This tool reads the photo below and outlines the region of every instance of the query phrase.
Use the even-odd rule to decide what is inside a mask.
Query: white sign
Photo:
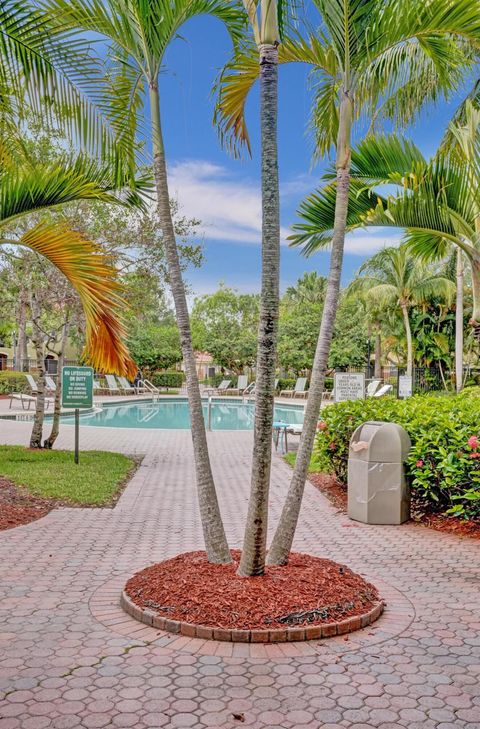
[[[404,398],[411,397],[413,393],[413,386],[412,377],[407,375],[400,375],[398,381],[398,394],[399,398]]]
[[[335,401],[338,402],[353,400],[364,399],[365,395],[365,375],[362,373],[335,373],[334,380],[334,391]]]

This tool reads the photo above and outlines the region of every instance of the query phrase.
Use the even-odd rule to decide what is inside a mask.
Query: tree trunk
[[[277,133],[278,55],[277,45],[261,44],[260,51],[261,147],[262,151],[262,284],[256,372],[256,397],[251,487],[242,553],[238,574],[244,576],[262,575],[265,569],[268,510],[272,449],[272,427],[274,415],[274,393],[279,306],[280,237]]]
[[[413,346],[411,328],[409,319],[408,308],[406,304],[402,303],[401,306],[404,323],[407,345],[407,362],[406,373],[408,377],[412,377],[413,371]]]
[[[480,256],[476,257],[477,258],[470,257],[472,280],[473,310],[470,323],[473,328],[475,338],[478,344],[480,344]]]
[[[381,352],[381,335],[379,326],[377,325],[376,329],[375,338],[375,353],[374,376],[375,379],[382,379]]]
[[[345,233],[349,199],[351,152],[350,143],[353,105],[347,90],[342,90],[337,145],[337,186],[334,224],[328,281],[320,331],[313,364],[311,381],[305,413],[302,433],[293,474],[278,526],[268,556],[268,564],[287,564],[297,524],[308,470],[312,453],[324,386],[324,382],[332,338],[338,304],[343,260]]]
[[[462,250],[458,247],[457,252],[456,283],[456,304],[455,327],[455,374],[456,390],[458,394],[463,388],[463,360],[464,338],[464,306],[463,297],[464,276],[463,255]]]
[[[40,311],[34,295],[31,295],[30,307],[32,315],[33,335],[32,339],[35,349],[38,374],[37,385],[36,404],[34,420],[30,441],[30,448],[38,449],[42,447],[42,436],[45,408],[45,373],[44,350],[42,333],[38,325],[40,315]]]
[[[54,409],[52,426],[50,434],[44,442],[44,448],[52,449],[55,442],[59,434],[60,424],[62,385],[62,369],[64,365],[64,359],[66,346],[68,338],[68,321],[64,322],[62,336],[60,346],[60,350],[58,353],[58,373],[54,401]]]
[[[220,512],[209,456],[205,425],[192,341],[188,308],[171,213],[165,155],[161,127],[160,106],[157,79],[150,82],[150,96],[155,183],[156,187],[158,212],[160,217],[163,243],[168,267],[169,281],[175,306],[177,322],[180,334],[182,355],[184,360],[194,454],[199,505],[206,550],[210,562],[219,563],[230,563],[231,558]]]
[[[28,354],[26,330],[27,312],[27,303],[24,289],[20,293],[19,301],[18,320],[17,356],[16,368],[20,371],[28,371]]]

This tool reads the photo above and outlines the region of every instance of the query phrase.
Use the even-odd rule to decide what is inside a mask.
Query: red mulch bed
[[[232,550],[233,563],[229,565],[210,564],[204,551],[188,552],[149,567],[134,575],[126,584],[125,591],[138,606],[150,609],[167,618],[204,626],[228,629],[275,629],[298,625],[319,625],[366,613],[379,599],[376,588],[346,566],[305,554],[292,553],[288,566],[267,568],[264,576],[251,578],[239,577],[236,573],[240,556],[240,550]]]
[[[447,533],[452,533],[459,536],[480,539],[480,521],[464,520],[454,517],[438,514],[418,514],[414,512],[412,514],[414,524],[419,525]],[[347,512],[347,493],[346,489],[333,475],[320,473],[314,473],[309,475],[309,480],[322,494],[326,496],[335,507],[343,512]]]
[[[0,477],[0,530],[5,530],[37,520],[47,514],[55,505],[51,499],[44,499],[30,495],[26,491],[19,488],[6,479]]]

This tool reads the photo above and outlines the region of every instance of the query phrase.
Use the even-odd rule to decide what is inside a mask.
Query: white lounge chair
[[[131,393],[135,394],[137,392],[136,391],[135,387],[130,384],[126,378],[127,377],[123,377],[119,376],[118,381],[120,384],[121,389],[126,393]]]
[[[57,389],[55,381],[49,376],[45,376],[45,381],[46,387],[49,392],[54,393]]]
[[[298,395],[304,397],[309,393],[305,389],[307,381],[307,378],[297,378],[295,386],[293,390],[284,390],[280,392],[280,396],[286,396],[295,397]]]
[[[248,384],[248,377],[245,375],[238,375],[237,386],[234,388],[229,388],[227,392],[234,394],[239,394],[237,395],[243,394]]]
[[[212,390],[220,395],[225,394],[229,388],[231,383],[231,380],[223,380],[217,388],[212,388]]]
[[[379,389],[381,385],[381,380],[379,379],[373,379],[368,385],[366,389],[366,395],[367,397],[371,397],[375,395]]]
[[[109,393],[117,394],[121,394],[121,390],[114,376],[110,374],[106,374],[105,377],[107,384],[107,389]]]
[[[34,394],[38,393],[38,386],[32,375],[28,374],[25,374],[26,378],[32,394]]]
[[[373,397],[381,397],[387,394],[392,391],[393,391],[393,386],[390,384],[384,384],[378,391],[374,393]]]
[[[10,400],[9,409],[11,409],[13,400],[17,400],[20,401],[23,410],[27,409],[30,410],[32,404],[36,404],[37,396],[34,396],[23,393],[9,393]],[[52,402],[52,398],[45,398],[45,407],[47,410]],[[27,408],[25,408],[25,404],[29,404]]]

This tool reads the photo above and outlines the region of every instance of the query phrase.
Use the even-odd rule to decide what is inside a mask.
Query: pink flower
[[[319,421],[317,424],[317,429],[323,431],[327,429],[327,423],[324,421]]]
[[[336,443],[332,441],[329,445],[330,446],[328,446],[330,450],[336,450],[337,447]]]
[[[477,449],[479,445],[479,440],[477,436],[475,434],[468,439],[468,443],[469,447],[473,449]]]
[[[470,454],[470,458],[480,458],[480,452],[474,452]]]
[[[419,468],[423,467],[424,463],[424,461],[420,459],[416,461],[416,467]]]

